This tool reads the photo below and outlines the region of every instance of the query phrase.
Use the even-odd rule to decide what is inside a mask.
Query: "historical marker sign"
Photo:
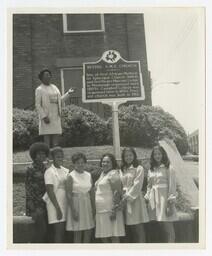
[[[118,113],[118,105],[127,101],[144,100],[145,98],[144,89],[142,80],[142,76],[140,66],[140,61],[127,61],[123,59],[117,51],[113,50],[109,50],[104,52],[101,59],[99,61],[90,63],[83,63],[83,81],[82,98],[83,102],[87,103],[92,102],[100,102],[111,105],[112,109],[112,117],[113,137],[114,153],[118,161],[121,161],[120,142],[119,130]]]
[[[104,52],[101,59],[96,62],[87,63],[83,63],[83,102],[101,102],[105,103],[110,102],[122,102],[138,100],[144,100],[145,98],[144,89],[142,80],[142,76],[140,66],[140,61],[127,61],[123,59],[117,51],[113,50],[109,50]]]

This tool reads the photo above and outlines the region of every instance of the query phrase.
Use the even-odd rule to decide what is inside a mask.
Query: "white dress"
[[[102,173],[99,178],[96,182],[95,184],[96,190],[95,202],[96,206],[96,231],[95,236],[98,238],[114,237],[125,236],[125,232],[124,221],[123,213],[121,210],[116,212],[116,218],[115,220],[111,220],[111,215],[114,204],[113,201],[113,192],[111,187],[110,180],[114,174],[115,176],[118,171],[116,170],[111,170],[106,174]]]
[[[69,170],[63,167],[57,168],[52,164],[50,168],[47,169],[44,175],[45,183],[46,185],[50,184],[53,185],[54,192],[61,210],[62,212],[62,218],[61,220],[57,220],[57,215],[56,210],[53,204],[47,194],[46,192],[43,198],[43,199],[46,203],[47,210],[48,216],[48,223],[50,224],[62,222],[65,222],[66,220],[67,203],[66,196],[65,184]]]
[[[90,173],[89,173],[85,171],[82,173],[76,172],[78,171],[73,170],[67,177],[72,178],[72,192],[74,208],[78,214],[79,218],[78,221],[75,221],[72,216],[71,206],[70,206],[68,202],[67,211],[67,215],[66,230],[69,231],[75,231],[88,230],[94,228],[94,222],[92,208],[91,203],[90,192],[92,185],[91,177]]]
[[[134,167],[132,166],[128,168],[121,171],[121,178],[123,186],[123,190],[125,191],[125,195],[127,200],[127,204],[125,210],[125,221],[126,225],[136,225],[141,223],[145,223],[149,221],[149,218],[147,210],[146,204],[142,190],[143,183],[144,177],[144,171],[143,167],[139,165],[138,167]]]
[[[177,212],[174,203],[172,209],[172,213],[169,217],[167,214],[167,208],[168,204],[167,203],[169,200],[175,202],[176,198],[176,178],[174,169],[173,169],[171,165],[169,168],[166,168],[164,164],[161,164],[158,168],[154,167],[154,171],[150,170],[148,172],[148,181],[147,192],[145,196],[148,200],[149,201],[148,206],[148,211],[150,220],[162,221],[173,222],[171,221],[176,221],[178,219]]]
[[[36,89],[35,94],[35,98],[36,108],[38,112],[39,116],[39,135],[61,134],[62,134],[61,119],[61,109],[62,103],[66,101],[69,97],[69,93],[68,92],[61,96],[61,94],[58,88],[53,84],[51,84],[47,86],[43,84],[42,84]],[[46,124],[43,119],[44,117],[48,117],[50,121],[50,123]]]

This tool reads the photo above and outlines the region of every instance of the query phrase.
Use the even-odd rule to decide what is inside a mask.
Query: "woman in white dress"
[[[40,72],[38,76],[42,84],[36,89],[35,94],[35,103],[39,116],[39,135],[44,135],[44,141],[47,145],[52,146],[57,146],[59,141],[59,137],[62,133],[61,120],[61,107],[62,103],[68,99],[70,95],[74,91],[71,87],[65,95],[61,96],[59,89],[55,85],[51,83],[51,79],[52,75],[50,70],[46,69]]]
[[[96,181],[95,186],[96,194],[95,192],[96,215],[96,227],[95,238],[101,238],[104,243],[108,243],[110,242],[115,243],[119,243],[119,237],[125,236],[125,232],[124,221],[123,213],[121,209],[116,211],[114,216],[114,201],[115,195],[114,191],[115,191],[111,185],[111,181],[119,175],[119,171],[117,169],[117,164],[114,156],[108,153],[103,155],[100,161],[100,165],[102,168],[102,172],[98,180]]]
[[[144,178],[144,170],[142,166],[138,163],[136,151],[132,148],[125,148],[122,152],[122,159],[121,178],[123,185],[124,194],[121,202],[125,205],[125,222],[127,229],[128,233],[128,237],[132,239],[132,243],[133,242],[145,243],[145,236],[144,223],[149,222],[149,219],[146,204],[142,190]]]
[[[54,235],[54,243],[62,243],[64,239],[65,228],[66,214],[67,203],[65,185],[67,177],[69,170],[62,166],[63,162],[63,158],[64,156],[63,151],[61,147],[56,147],[51,150],[53,160],[53,164],[46,171],[44,175],[45,182],[46,186],[46,193],[43,198],[46,203],[48,218],[48,223],[53,225]]]
[[[94,227],[94,217],[95,209],[93,191],[91,176],[89,172],[85,171],[85,165],[87,161],[86,156],[81,153],[77,153],[72,156],[72,161],[74,165],[74,170],[68,175],[66,185],[66,190],[68,202],[67,210],[67,214],[66,231],[74,231],[74,243],[90,243],[91,239],[92,232]]]
[[[148,181],[147,192],[145,198],[148,202],[148,207],[149,217],[151,221],[157,221],[162,227],[167,237],[167,242],[171,243],[175,243],[175,232],[173,222],[178,220],[177,212],[175,207],[176,197],[176,178],[175,171],[171,165],[170,166],[170,161],[164,148],[158,145],[153,148],[151,155],[150,163],[151,165],[150,169],[148,173]]]

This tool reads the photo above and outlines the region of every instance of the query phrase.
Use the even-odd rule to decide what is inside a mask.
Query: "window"
[[[83,80],[82,82],[83,68],[81,67],[72,67],[68,68],[62,68],[61,71],[61,83],[62,95],[66,92],[72,87],[75,91],[70,97],[68,102],[65,103],[68,104],[73,104],[87,109],[97,114],[102,117],[104,117],[104,106],[100,103],[83,103],[82,100],[82,92]]]
[[[61,80],[62,94],[63,94],[69,90],[71,87],[76,91],[71,95],[70,100],[70,104],[74,104],[80,106],[82,105],[81,97],[82,83],[82,68],[80,67],[74,67],[72,68],[67,68],[61,69]]]
[[[104,15],[102,14],[63,14],[63,29],[64,33],[77,33],[104,32],[105,29],[104,24]]]

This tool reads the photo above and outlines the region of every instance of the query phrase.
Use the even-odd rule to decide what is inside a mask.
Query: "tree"
[[[120,136],[120,141],[122,146],[152,147],[158,140],[166,136],[174,140],[178,149],[181,154],[185,154],[187,152],[188,148],[187,136],[183,128],[177,120],[170,114],[159,107],[145,106],[129,105],[131,106],[124,106],[120,107],[119,112]],[[111,128],[112,119],[110,118],[108,122],[109,127]]]

